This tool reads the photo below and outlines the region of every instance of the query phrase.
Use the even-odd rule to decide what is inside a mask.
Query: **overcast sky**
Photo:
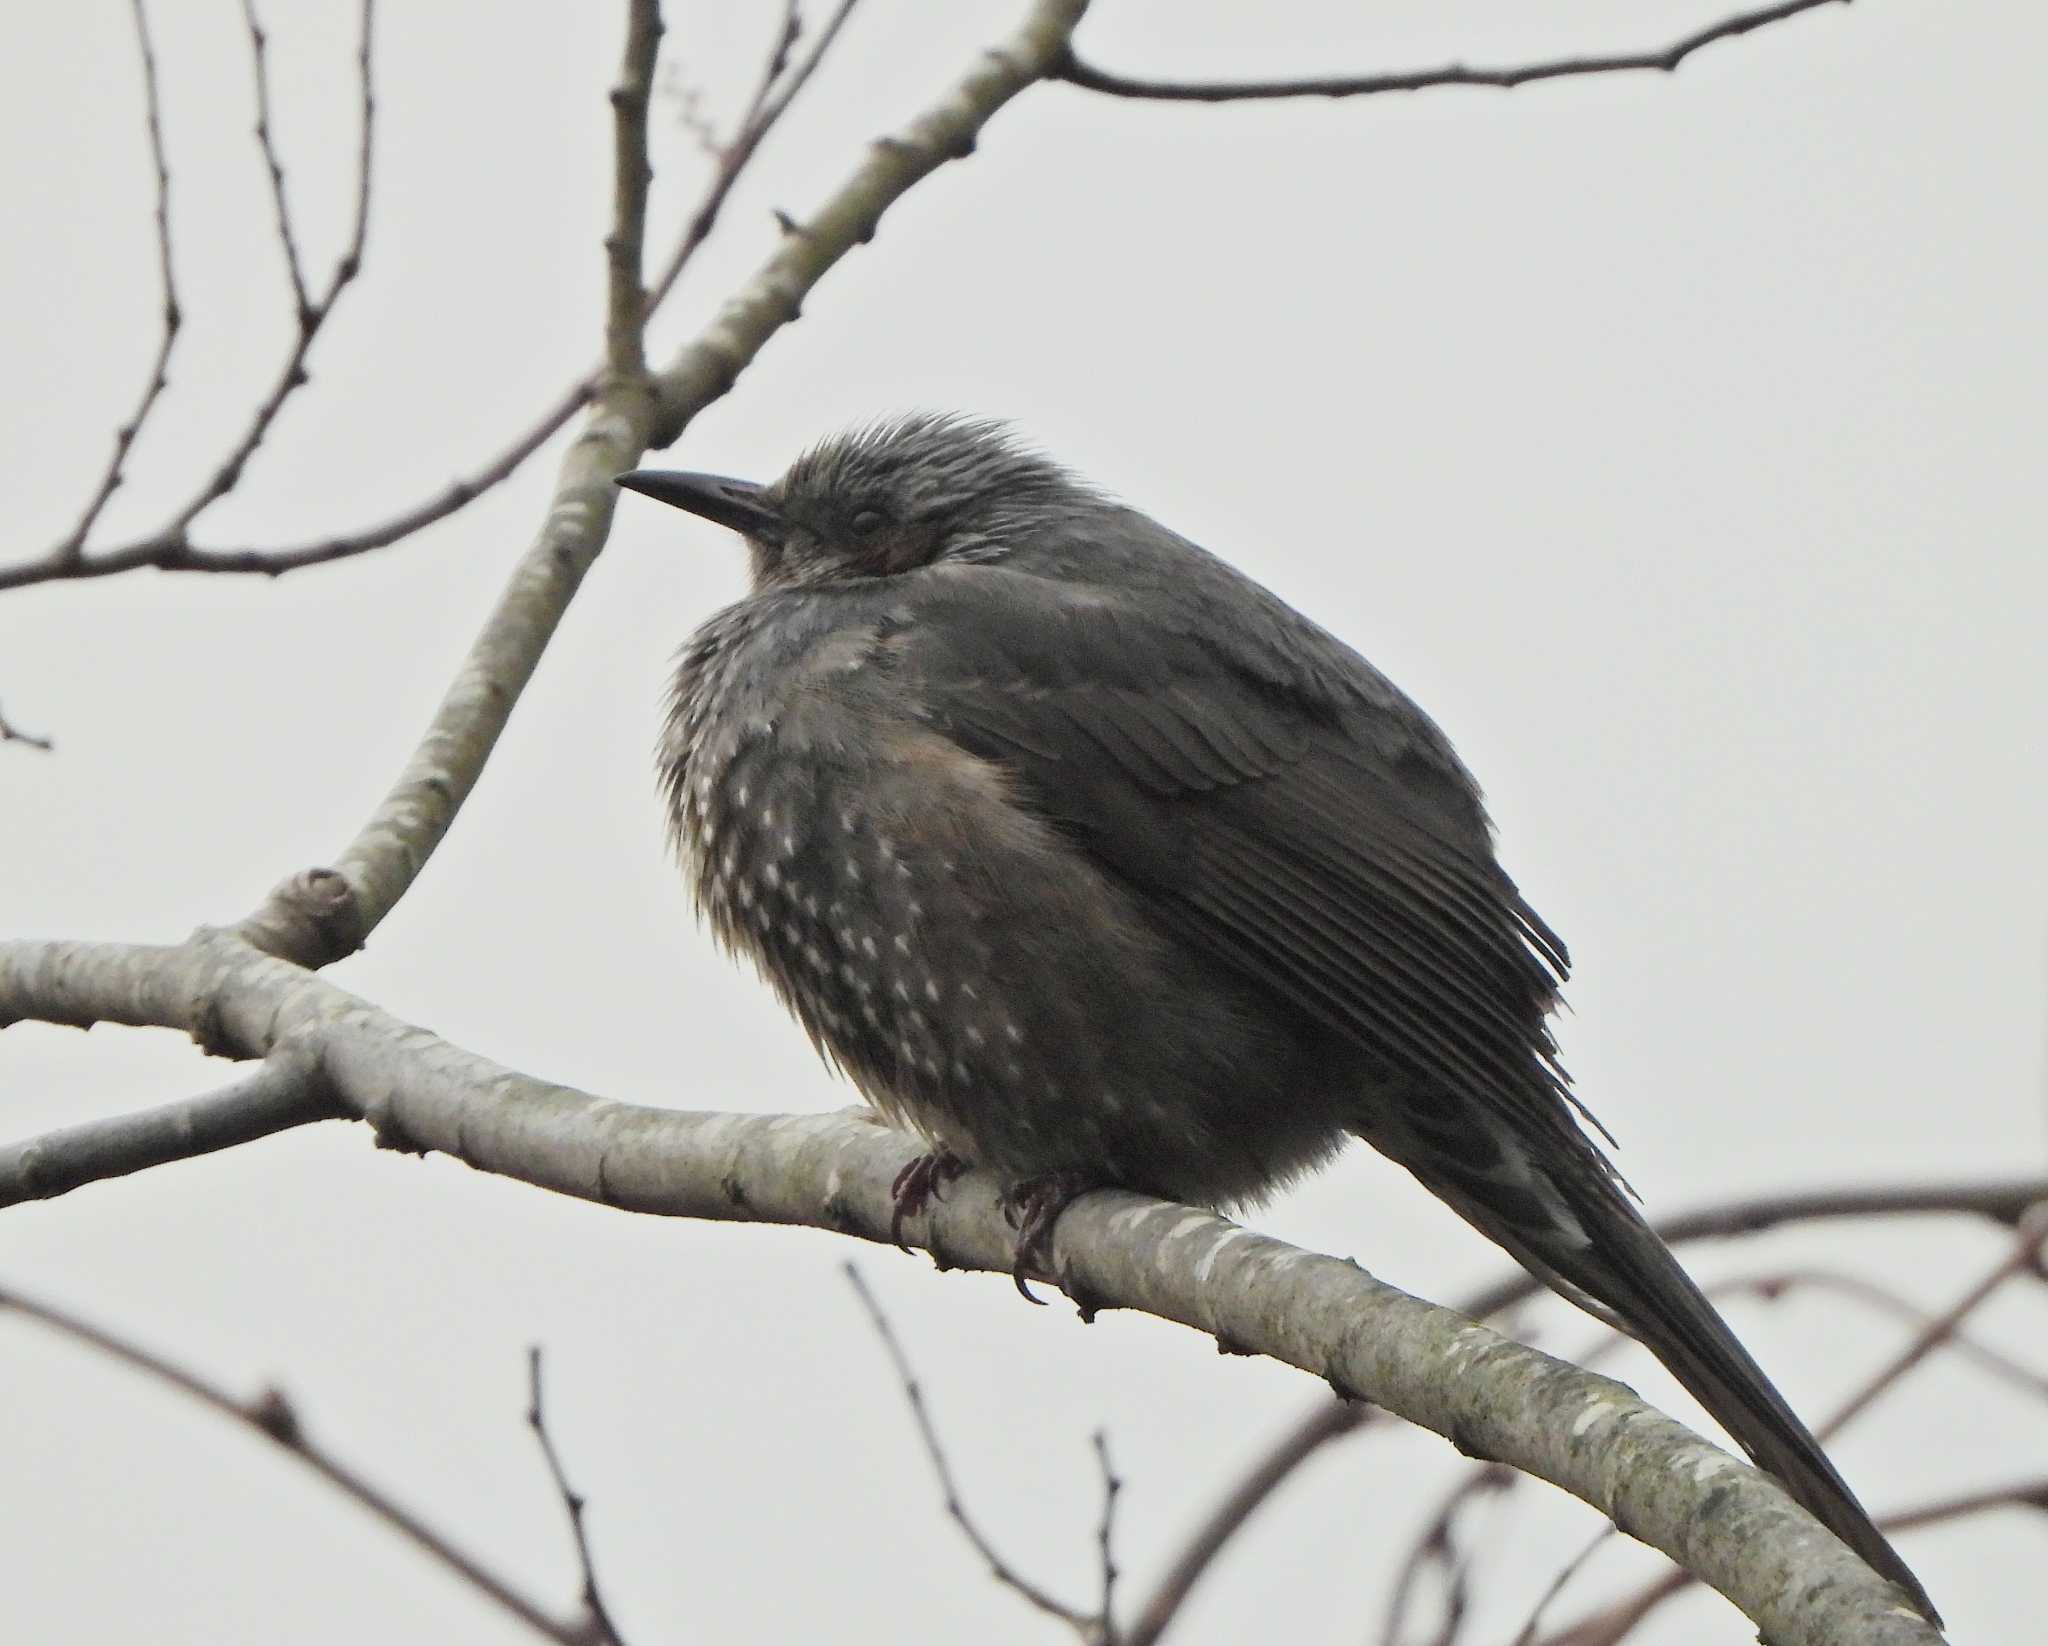
[[[934,406],[1002,416],[1104,486],[1230,558],[1361,648],[1438,718],[1487,787],[1509,869],[1574,950],[1565,1054],[1653,1212],[1780,1188],[2039,1169],[2048,921],[2044,343],[2040,11],[1979,0],[1866,0],[1712,48],[1678,73],[1348,102],[1166,109],[1038,87],[995,120],[975,157],[915,191],[663,462],[767,478],[816,435],[876,412]],[[525,1344],[548,1345],[555,1430],[591,1509],[602,1579],[631,1641],[1056,1637],[987,1577],[944,1518],[892,1377],[839,1272],[855,1256],[915,1358],[971,1500],[1021,1568],[1083,1601],[1091,1593],[1097,1426],[1128,1481],[1118,1535],[1134,1593],[1316,1385],[1150,1320],[1024,1308],[1007,1285],[808,1232],[630,1219],[326,1126],[5,1214],[0,1281],[61,1301],[242,1389],[279,1381],[323,1438],[485,1558],[567,1603],[573,1557],[522,1418]],[[162,940],[244,913],[282,874],[338,853],[398,770],[546,501],[555,448],[474,509],[386,554],[269,582],[142,575],[0,595],[0,708],[57,753],[0,745],[0,934]],[[849,1103],[761,988],[698,933],[664,846],[649,758],[670,653],[743,583],[737,548],[713,527],[629,506],[467,810],[413,893],[336,981],[496,1061],[619,1099],[681,1107],[812,1110]],[[416,500],[493,451],[597,353],[617,6],[389,0],[378,38],[379,162],[368,265],[244,489],[205,520],[206,542],[276,544],[352,528]],[[0,1320],[0,1588],[20,1639],[516,1641],[521,1632],[251,1439],[68,1345]],[[125,5],[18,7],[0,69],[6,560],[37,552],[76,516],[155,342],[150,187]],[[220,458],[289,337],[237,7],[221,0],[156,5],[186,335],[108,532],[145,530]],[[1713,6],[1100,2],[1079,38],[1105,65],[1187,75],[1360,71],[1657,44],[1719,14]],[[1462,1465],[1435,1437],[1385,1428],[1319,1461],[1272,1506],[1199,1591],[1178,1639],[1372,1639],[1404,1543]],[[770,143],[655,342],[664,359],[857,154],[949,82],[1017,7],[867,0],[801,113]],[[1932,1367],[1841,1437],[1835,1456],[1874,1510],[2048,1469],[2042,1412],[1970,1373]],[[1248,1220],[1439,1299],[1499,1276],[1504,1261],[1394,1170],[1358,1151]],[[0,1037],[5,1129],[21,1135],[207,1088],[224,1074],[167,1032],[15,1028]],[[323,273],[347,221],[353,8],[271,3],[280,133],[310,256]],[[2036,1615],[2041,1523],[2012,1513],[1903,1542],[1961,1639],[2000,1639]],[[1809,1260],[1852,1265],[1938,1307],[1999,1255],[1988,1233],[1912,1223],[1693,1254],[1706,1278]],[[1893,1325],[1804,1295],[1729,1311],[1798,1407],[1819,1416],[1898,1342]],[[1478,1639],[1507,1640],[1595,1517],[1535,1485],[1498,1513]],[[779,7],[706,0],[673,8],[667,63],[729,114]],[[670,100],[658,112],[657,242],[681,219],[704,172]],[[1747,1639],[1723,1602],[1695,1596],[1641,1639]],[[1617,1543],[1559,1604],[1565,1617],[1658,1563]],[[2042,1314],[2016,1298],[1983,1317],[1992,1341],[2038,1346]],[[1568,1355],[1596,1334],[1562,1309],[1530,1322]],[[1651,1399],[1691,1411],[1641,1358],[1615,1362]]]

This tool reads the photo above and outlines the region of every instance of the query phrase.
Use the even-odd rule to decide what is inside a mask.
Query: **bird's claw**
[[[905,1218],[923,1213],[933,1203],[942,1202],[945,1185],[968,1170],[969,1163],[949,1150],[939,1149],[914,1158],[899,1171],[892,1183],[893,1208],[890,1229],[891,1239],[903,1252],[909,1250],[902,1233]]]
[[[1006,1220],[1018,1231],[1011,1278],[1021,1296],[1033,1304],[1044,1302],[1027,1285],[1027,1274],[1035,1268],[1041,1272],[1052,1271],[1051,1237],[1057,1220],[1072,1202],[1099,1184],[1073,1172],[1053,1172],[1016,1182],[1003,1193],[1002,1206]]]

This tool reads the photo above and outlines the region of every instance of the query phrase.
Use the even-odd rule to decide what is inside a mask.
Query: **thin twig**
[[[708,239],[727,197],[768,133],[776,126],[814,75],[858,1],[842,0],[806,53],[785,78],[783,71],[796,36],[794,6],[731,142],[722,151],[718,169],[673,251],[648,289],[647,303],[650,316],[671,292],[694,254]]]
[[[1382,1642],[1396,1642],[1412,1597],[1424,1574],[1435,1567],[1445,1572],[1444,1620],[1434,1640],[1436,1646],[1446,1646],[1454,1639],[1468,1612],[1472,1556],[1459,1548],[1456,1533],[1458,1519],[1468,1505],[1483,1496],[1508,1491],[1520,1477],[1514,1471],[1496,1463],[1476,1464],[1443,1496],[1436,1511],[1414,1537],[1390,1598],[1382,1630]]]
[[[362,0],[358,51],[359,129],[355,207],[350,239],[319,296],[307,302],[302,287],[297,313],[297,335],[269,392],[259,404],[244,433],[208,481],[158,535],[181,548],[188,548],[187,533],[197,517],[233,490],[290,396],[310,381],[305,365],[312,345],[345,291],[360,273],[366,237],[373,168],[374,98],[372,71],[372,43],[375,0]],[[180,556],[175,552],[161,564],[176,565]]]
[[[286,194],[283,166],[272,128],[268,70],[268,40],[252,0],[242,0],[242,9],[250,42],[257,113],[255,133],[269,182],[278,234],[302,329],[312,308]]]
[[[597,376],[594,372],[577,379],[532,424],[475,471],[451,482],[441,491],[370,526],[279,548],[252,545],[207,547],[189,541],[189,517],[130,542],[84,557],[80,549],[99,504],[58,551],[0,568],[0,591],[50,581],[118,575],[146,567],[170,571],[273,576],[386,548],[455,513],[509,477],[591,399]],[[732,143],[719,150],[720,166],[681,238],[644,294],[644,314],[651,316],[673,289],[690,258],[711,233],[723,204],[765,138],[813,75],[857,0],[842,0],[808,52],[785,78],[790,48],[778,41]]]
[[[2009,1280],[2023,1273],[2039,1270],[2044,1239],[2048,1241],[2048,1214],[2037,1212],[2022,1220],[2020,1232],[2006,1255],[1945,1310],[1929,1319],[1892,1360],[1882,1367],[1816,1431],[1821,1440],[1829,1439],[1948,1340],[1966,1319]]]
[[[2039,1268],[2044,1240],[2048,1240],[2048,1217],[2036,1212],[2021,1217],[2019,1234],[2001,1260],[1967,1288],[1948,1309],[1929,1317],[1908,1343],[1814,1431],[1821,1440],[1830,1439],[1937,1349],[1948,1345],[1964,1321],[2011,1278]],[[1692,1576],[1678,1567],[1553,1636],[1544,1646],[1614,1646],[1660,1605],[1692,1584]],[[1879,1517],[1878,1525],[1888,1529],[1927,1523],[1930,1516],[1925,1509],[1910,1516]],[[1971,1494],[1962,1512],[1972,1512],[1985,1505],[1978,1494]],[[2023,1501],[2000,1494],[1993,1502]],[[1945,1512],[1956,1513],[1952,1503]]]
[[[1972,1214],[2016,1229],[2031,1206],[2048,1200],[2048,1179],[2039,1175],[1986,1182],[1943,1182],[1862,1188],[1801,1190],[1724,1203],[1654,1221],[1653,1229],[1667,1244],[1677,1245],[1695,1240],[1746,1237],[1794,1223],[1864,1217]],[[1549,1295],[1544,1283],[1520,1272],[1477,1292],[1456,1306],[1460,1312],[1482,1322],[1531,1297]]]
[[[1680,1568],[1675,1568],[1636,1593],[1582,1619],[1541,1642],[1539,1646],[1615,1646],[1660,1606],[1690,1588],[1697,1580]],[[2010,1507],[2022,1507],[2048,1513],[2048,1479],[2034,1479],[1963,1493],[1878,1517],[1878,1526],[1891,1535]]]
[[[0,743],[16,743],[45,752],[54,751],[54,741],[49,737],[28,733],[15,726],[5,717],[4,713],[0,713]]]
[[[1197,1583],[1226,1545],[1284,1480],[1309,1457],[1329,1443],[1373,1422],[1378,1409],[1364,1403],[1331,1399],[1318,1401],[1308,1414],[1264,1454],[1186,1540],[1182,1550],[1123,1635],[1123,1646],[1151,1646],[1162,1636]]]
[[[1036,1609],[1069,1625],[1085,1638],[1092,1638],[1099,1620],[1059,1600],[1024,1577],[1003,1558],[967,1512],[916,1377],[888,1319],[855,1263],[847,1262],[843,1270],[872,1323],[894,1367],[929,1461],[941,1488],[945,1510],[999,1583],[1011,1589]]]
[[[173,571],[274,576],[304,567],[336,561],[390,546],[454,513],[504,481],[590,401],[595,379],[587,376],[572,384],[536,421],[480,468],[451,482],[436,495],[361,530],[280,548],[185,546],[157,535],[58,569],[45,558],[0,568],[0,590],[60,579],[74,580],[119,574],[147,566]]]
[[[1115,1588],[1119,1573],[1115,1560],[1113,1539],[1116,1507],[1123,1482],[1114,1469],[1108,1447],[1106,1432],[1098,1429],[1092,1437],[1102,1481],[1103,1499],[1097,1537],[1100,1559],[1099,1639],[1106,1646],[1119,1646],[1120,1639],[1114,1623]]]
[[[529,1402],[527,1420],[536,1437],[568,1518],[582,1576],[582,1597],[588,1616],[585,1638],[609,1646],[622,1646],[621,1638],[600,1592],[586,1526],[587,1499],[571,1487],[561,1460],[545,1422],[542,1392],[542,1348],[536,1344],[529,1348]]]
[[[1819,1268],[1801,1268],[1758,1276],[1724,1279],[1708,1290],[1717,1297],[1744,1290],[1773,1301],[1784,1292],[1802,1287],[1835,1292],[1906,1322],[1919,1332],[1933,1319],[1931,1311],[1882,1286],[1854,1274]],[[1948,1334],[1941,1345],[1946,1353],[1973,1362],[1980,1370],[2035,1398],[2048,1399],[2048,1375],[1989,1345],[1983,1339],[1957,1328]]]
[[[1357,76],[1315,77],[1229,83],[1140,80],[1096,68],[1069,52],[1056,77],[1083,89],[1131,99],[1210,103],[1310,97],[1346,98],[1446,86],[1466,86],[1508,89],[1535,82],[1569,77],[1641,71],[1671,72],[1702,47],[1756,30],[1838,0],[1785,0],[1778,4],[1742,13],[1701,28],[1660,50],[1576,57],[1491,69],[1452,64],[1437,69]]]
[[[1554,1574],[1552,1579],[1532,1606],[1523,1626],[1514,1638],[1513,1646],[1533,1646],[1545,1614],[1571,1581],[1616,1534],[1616,1530],[1611,1524],[1602,1528]]]
[[[272,1387],[245,1401],[158,1355],[50,1304],[34,1300],[7,1288],[0,1288],[0,1310],[13,1310],[168,1385],[262,1435],[414,1545],[421,1552],[540,1635],[564,1646],[588,1646],[577,1624],[556,1619],[345,1464],[310,1440],[287,1396]]]
[[[155,222],[161,321],[156,353],[135,409],[117,430],[113,450],[97,485],[72,530],[38,563],[49,568],[45,575],[61,575],[81,561],[85,540],[114,491],[122,484],[124,464],[144,424],[167,385],[167,367],[183,318],[175,281],[169,219],[170,183],[163,133],[158,71],[143,0],[130,0],[143,74],[147,133],[155,184]]]

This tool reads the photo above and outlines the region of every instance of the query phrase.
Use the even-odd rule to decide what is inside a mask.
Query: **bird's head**
[[[794,587],[893,575],[945,560],[995,560],[1024,535],[1074,508],[1099,502],[1094,493],[1048,459],[1030,450],[998,423],[954,416],[918,414],[861,427],[826,439],[802,455],[781,478],[768,485],[697,473],[640,469],[618,477],[618,484],[741,532],[749,544],[755,588]]]

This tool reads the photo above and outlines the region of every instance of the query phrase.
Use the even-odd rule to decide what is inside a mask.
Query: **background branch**
[[[1097,1309],[1129,1307],[1200,1329],[1241,1351],[1271,1355],[1450,1438],[1467,1454],[1505,1463],[1570,1491],[1727,1594],[1780,1646],[1858,1638],[1869,1646],[1935,1642],[1939,1634],[1895,1604],[1891,1590],[1767,1479],[1641,1403],[1626,1388],[1495,1336],[1465,1318],[1382,1285],[1353,1264],[1304,1252],[1188,1208],[1103,1190],[1064,1212],[1052,1247],[1062,1286]],[[476,1167],[619,1208],[652,1213],[818,1226],[876,1241],[892,1239],[894,1179],[919,1145],[867,1118],[693,1114],[621,1104],[530,1079],[461,1050],[225,933],[203,933],[176,952],[113,945],[0,943],[0,1023],[26,1015],[55,1021],[138,1020],[202,1029],[222,1048],[262,1056],[285,1040],[318,1058],[340,1101],[372,1123],[387,1146],[445,1152]],[[930,1219],[924,1240],[947,1267],[1008,1271],[1015,1242],[992,1181],[977,1172],[962,1180]]]
[[[286,1395],[272,1387],[245,1401],[167,1359],[60,1308],[0,1286],[0,1311],[11,1310],[175,1389],[263,1437],[399,1535],[454,1577],[544,1638],[569,1646],[589,1646],[580,1620],[566,1622],[556,1618],[323,1447],[310,1439]]]
[[[1639,71],[1670,72],[1704,46],[1742,35],[1827,4],[1847,4],[1849,0],[1785,0],[1778,4],[1740,13],[1699,29],[1659,50],[1573,57],[1492,69],[1455,64],[1429,70],[1350,76],[1294,78],[1230,83],[1142,80],[1102,70],[1069,53],[1057,70],[1058,78],[1083,89],[1130,99],[1211,103],[1315,97],[1344,98],[1454,86],[1509,89],[1544,80]]]

